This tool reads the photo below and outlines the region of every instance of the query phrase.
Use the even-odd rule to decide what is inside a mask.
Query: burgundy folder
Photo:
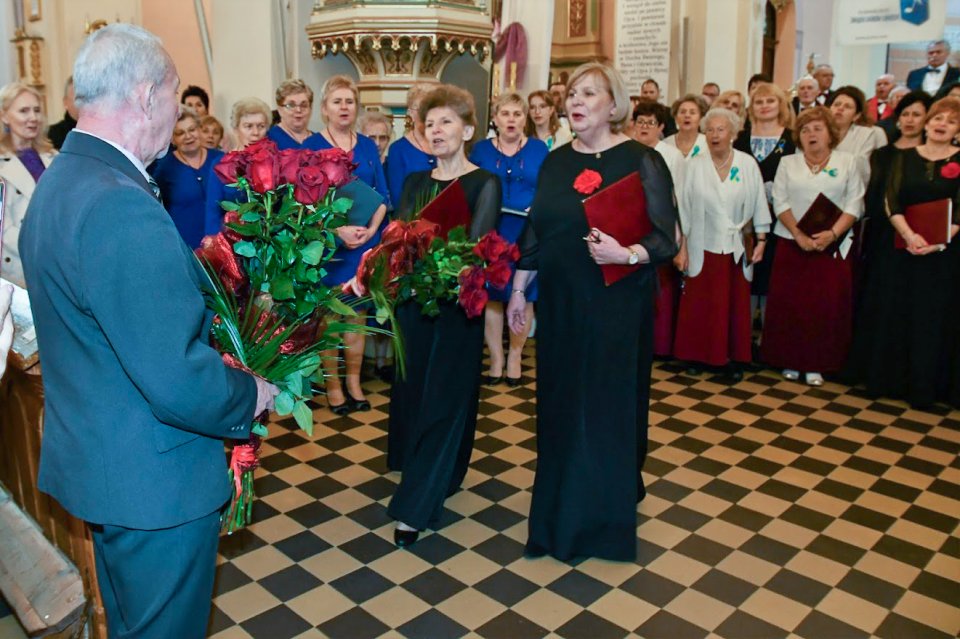
[[[596,228],[613,237],[623,246],[635,245],[654,229],[647,213],[645,196],[642,183],[638,172],[634,172],[583,200],[583,204],[588,224],[592,228]],[[606,264],[600,266],[607,286],[638,270],[641,265],[624,265]]]
[[[455,180],[440,192],[436,197],[423,207],[419,214],[420,218],[434,223],[439,226],[439,235],[446,239],[451,230],[458,226],[469,226],[472,216],[463,188],[459,180]]]
[[[950,227],[952,219],[952,200],[948,198],[912,205],[904,208],[903,214],[907,223],[913,232],[923,237],[929,245],[948,244],[950,240]],[[894,248],[903,249],[907,247],[905,240],[899,233],[894,233]]]

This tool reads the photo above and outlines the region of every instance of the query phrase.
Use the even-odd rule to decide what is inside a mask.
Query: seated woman
[[[209,182],[219,182],[212,170],[223,155],[222,151],[205,148],[201,142],[200,118],[187,107],[183,107],[174,129],[172,139],[175,150],[155,162],[150,168],[151,175],[158,185],[163,203],[174,222],[184,241],[192,248],[197,248],[206,233],[207,189]]]
[[[406,377],[395,382],[391,392],[388,433],[388,468],[402,472],[400,483],[390,502],[387,513],[398,522],[394,538],[398,547],[415,543],[421,530],[438,526],[446,497],[457,491],[468,469],[476,428],[484,327],[481,318],[469,318],[456,303],[442,303],[437,317],[424,316],[418,303],[410,300],[396,308],[396,319],[406,345]],[[466,160],[466,146],[474,137],[476,130],[475,104],[470,93],[451,85],[440,85],[422,97],[418,113],[437,164],[434,170],[411,173],[406,180],[395,212],[398,219],[409,220],[417,213],[416,204],[434,192],[458,180],[464,190],[471,215],[468,236],[476,240],[497,227],[501,203],[500,179]]]
[[[812,107],[801,112],[796,121],[796,142],[802,152],[783,158],[777,171],[773,191],[774,211],[777,217],[775,232],[779,239],[773,263],[760,356],[769,365],[782,368],[785,379],[798,380],[802,371],[806,372],[805,380],[809,385],[820,386],[824,383],[821,373],[840,371],[847,356],[852,332],[852,268],[847,257],[853,241],[847,233],[863,212],[864,187],[855,155],[834,150],[839,138],[832,116],[826,107]],[[842,212],[831,227],[808,236],[798,225],[821,193]]]
[[[496,137],[478,141],[470,155],[470,161],[500,178],[503,198],[502,203],[503,210],[497,231],[510,242],[516,243],[527,221],[525,214],[531,204],[542,164],[549,151],[545,143],[524,134],[524,124],[527,118],[526,104],[517,93],[506,92],[494,101],[494,119],[497,131]],[[510,335],[508,352],[505,359],[503,346],[504,308],[511,294],[509,289],[500,291],[491,288],[485,314],[485,340],[490,356],[490,365],[485,383],[495,386],[505,379],[508,386],[515,387],[520,384],[522,351],[527,335]],[[537,292],[535,282],[525,291],[527,320],[532,323]]]
[[[630,102],[620,74],[614,68],[590,62],[573,71],[565,106],[577,139],[547,156],[522,241],[522,255],[507,312],[513,332],[527,331],[523,290],[535,274],[540,284],[537,343],[537,462],[526,549],[528,556],[550,555],[564,562],[580,555],[633,562],[637,549],[637,503],[646,495],[641,473],[646,454],[651,365],[655,265],[669,260],[676,252],[677,214],[669,171],[658,153],[621,133],[630,116]],[[652,231],[637,242],[625,246],[601,229],[590,229],[582,201],[587,195],[633,174],[640,178]],[[632,265],[638,267],[618,281],[605,286],[602,265]],[[621,215],[643,215],[636,202],[624,201],[615,207]]]
[[[675,101],[671,108],[671,112],[676,122],[678,129],[677,133],[664,139],[664,143],[677,148],[686,159],[690,159],[706,151],[706,141],[699,128],[700,121],[707,110],[706,103],[700,95],[688,94]]]
[[[549,91],[539,90],[530,93],[528,97],[528,115],[524,133],[530,138],[537,139],[545,143],[550,151],[556,149],[572,140],[572,135],[568,128],[560,123],[553,97]]]
[[[686,272],[678,313],[674,356],[680,360],[717,367],[733,365],[729,373],[734,382],[742,378],[741,365],[751,362],[750,279],[752,275],[752,264],[761,260],[771,220],[760,171],[752,156],[732,148],[732,143],[740,125],[739,116],[726,108],[713,108],[704,118],[702,125],[710,152],[687,162],[686,175],[679,208],[686,239],[679,256],[681,270]],[[752,247],[746,242],[747,238],[756,240]]]

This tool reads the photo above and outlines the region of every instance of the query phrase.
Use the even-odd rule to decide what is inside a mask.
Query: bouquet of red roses
[[[377,308],[378,318],[391,314],[394,305],[410,300],[417,301],[424,315],[437,316],[440,302],[456,300],[470,318],[480,316],[489,298],[486,285],[502,290],[510,281],[512,264],[520,257],[517,245],[508,242],[495,231],[491,231],[478,241],[470,240],[463,226],[454,227],[444,239],[438,232],[438,225],[423,219],[415,219],[409,222],[393,221],[384,231],[381,244],[363,255],[356,277],[361,287],[368,291]]]
[[[312,435],[313,414],[307,403],[312,397],[314,383],[322,381],[321,352],[339,346],[339,334],[349,331],[385,332],[328,318],[335,316],[354,316],[356,311],[342,300],[340,288],[323,286],[324,267],[336,250],[335,233],[353,204],[349,198],[337,197],[337,190],[351,180],[354,165],[341,149],[279,151],[274,143],[266,139],[226,155],[214,169],[219,179],[240,191],[242,201],[220,202],[225,211],[223,231],[205,238],[196,252],[208,276],[207,304],[215,313],[211,331],[214,344],[228,364],[248,371],[276,385],[280,390],[274,405],[279,415],[292,415],[302,429]],[[253,496],[253,470],[257,467],[260,438],[266,436],[266,414],[258,416],[249,441],[234,445],[229,471],[237,491],[222,522],[228,534],[249,523]]]

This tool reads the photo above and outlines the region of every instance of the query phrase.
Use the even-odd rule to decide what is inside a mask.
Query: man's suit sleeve
[[[147,193],[133,186],[112,191],[87,211],[78,239],[82,305],[95,317],[120,364],[159,421],[181,429],[215,437],[237,437],[239,424],[249,426],[256,405],[256,383],[251,375],[225,366],[207,341],[204,301],[188,254],[170,217]]]
[[[921,89],[924,77],[926,72],[925,67],[924,68],[911,70],[908,74],[906,82],[907,87],[912,91]]]

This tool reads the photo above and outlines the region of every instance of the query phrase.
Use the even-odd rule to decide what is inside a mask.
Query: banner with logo
[[[835,30],[841,45],[865,45],[899,43],[936,40],[943,37],[946,15],[947,0],[843,0],[835,3]]]

